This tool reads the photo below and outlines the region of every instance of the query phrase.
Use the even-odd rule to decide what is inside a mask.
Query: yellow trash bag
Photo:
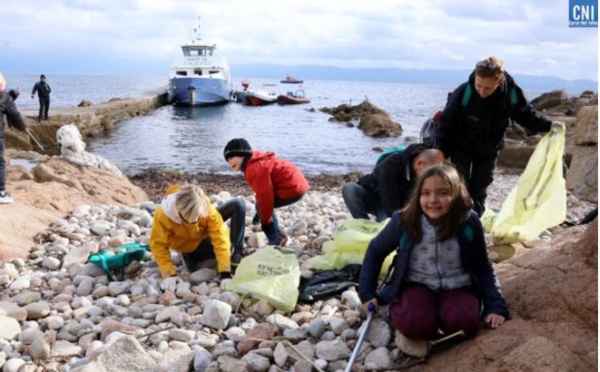
[[[491,233],[492,228],[495,220],[496,218],[496,212],[495,212],[490,208],[486,206],[486,207],[483,214],[480,218],[484,232],[489,233],[487,234]]]
[[[343,223],[338,232],[333,235],[332,240],[324,243],[322,248],[323,254],[311,258],[306,262],[313,268],[319,270],[341,269],[350,264],[362,264],[367,248],[371,240],[385,227],[389,220],[389,218],[379,223],[371,220],[363,219],[348,219]],[[383,265],[381,275],[385,275],[395,252],[386,258]]]
[[[565,142],[565,127],[553,123],[553,129],[546,134],[538,144],[517,184],[511,191],[494,220],[491,232],[493,244],[507,244],[535,239],[546,229],[560,224],[566,219],[566,185],[563,176],[563,157]]]
[[[299,295],[300,273],[299,264],[294,250],[275,246],[266,246],[243,258],[237,268],[233,277],[226,287],[227,290],[243,294],[248,294],[260,299],[266,300],[276,308],[285,312],[290,312],[294,310]]]

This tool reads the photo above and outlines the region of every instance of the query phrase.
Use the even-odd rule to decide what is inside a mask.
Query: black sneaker
[[[231,258],[231,264],[237,266],[240,262],[242,260],[243,256],[241,253],[237,253],[237,252],[233,254]]]

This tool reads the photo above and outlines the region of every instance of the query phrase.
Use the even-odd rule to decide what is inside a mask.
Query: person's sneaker
[[[231,264],[237,266],[241,261],[243,257],[244,256],[240,253],[236,252],[231,257]]]
[[[7,204],[14,203],[14,199],[7,194],[6,191],[1,191],[0,194],[0,204]]]
[[[405,354],[412,357],[419,358],[424,358],[428,352],[428,348],[427,341],[421,340],[410,339],[406,337],[400,332],[397,329],[395,332],[395,343],[398,348]]]
[[[288,243],[289,239],[287,235],[284,233],[280,233],[280,234],[276,243],[274,244],[281,247],[286,247]]]

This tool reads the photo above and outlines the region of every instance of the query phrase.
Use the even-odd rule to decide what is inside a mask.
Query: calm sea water
[[[378,155],[373,149],[395,146],[417,139],[422,123],[445,103],[447,93],[456,87],[390,83],[319,81],[305,81],[303,85],[279,84],[277,80],[250,79],[252,89],[262,89],[279,94],[302,89],[312,102],[301,105],[273,105],[261,107],[251,107],[233,103],[222,106],[202,108],[162,107],[146,116],[124,119],[105,137],[90,139],[87,150],[112,160],[127,174],[134,174],[150,168],[161,168],[192,172],[231,173],[222,155],[223,147],[231,138],[245,137],[255,150],[271,151],[297,164],[306,174],[341,174],[353,171],[365,172],[371,169]],[[98,104],[114,97],[134,97],[165,85],[168,77],[144,76],[61,76],[47,76],[53,90],[51,108],[76,106],[83,98]],[[368,138],[357,128],[329,121],[330,115],[320,112],[320,108],[337,106],[344,103],[355,105],[366,99],[389,113],[393,120],[401,124],[404,131],[402,136],[394,138]],[[31,100],[30,91],[38,76],[7,76],[8,87],[20,86],[23,95],[17,101],[19,108],[37,108],[37,100]],[[536,97],[540,92],[528,92],[528,98]],[[240,79],[233,82],[234,87],[240,87]]]

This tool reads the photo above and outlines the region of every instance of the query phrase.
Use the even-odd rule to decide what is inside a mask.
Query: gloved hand
[[[220,278],[220,288],[223,289],[226,287],[231,280],[231,273],[229,272],[222,272],[219,274]]]
[[[161,289],[165,291],[169,291],[174,292],[180,280],[177,276],[174,276],[163,279],[160,285]]]
[[[565,125],[563,122],[557,121],[553,121],[551,127],[551,131],[554,133],[560,133],[561,131],[565,131]]]

